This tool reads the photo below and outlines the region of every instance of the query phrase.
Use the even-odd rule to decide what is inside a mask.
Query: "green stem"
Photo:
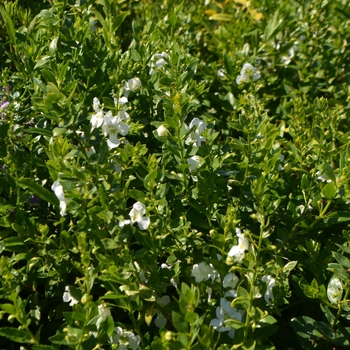
[[[244,335],[244,344],[248,339],[250,327],[249,326],[251,318],[251,309],[253,305],[253,296],[254,288],[257,276],[257,269],[259,261],[259,257],[262,244],[263,237],[263,233],[266,226],[265,223],[265,217],[264,217],[261,223],[260,228],[260,234],[257,249],[255,264],[252,277],[250,286],[249,299],[249,303],[247,311],[247,314],[245,322]]]

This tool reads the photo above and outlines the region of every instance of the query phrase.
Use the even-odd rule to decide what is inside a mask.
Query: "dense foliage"
[[[8,349],[160,349],[341,349],[350,347],[350,165],[350,126],[349,72],[350,8],[347,0],[217,0],[166,1],[156,0],[94,0],[4,1],[0,5],[0,230],[0,347]]]

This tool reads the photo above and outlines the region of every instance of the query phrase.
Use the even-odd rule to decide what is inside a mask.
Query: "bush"
[[[151,349],[315,349],[346,348],[350,345],[349,271],[350,267],[349,110],[349,49],[350,10],[345,0],[326,1],[189,1],[54,0],[41,2],[7,1],[0,5],[1,82],[0,111],[0,276],[0,343],[8,349]]]

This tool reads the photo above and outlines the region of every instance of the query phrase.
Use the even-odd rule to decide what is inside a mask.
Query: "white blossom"
[[[163,52],[162,53],[158,53],[154,54],[151,58],[151,68],[150,73],[151,75],[155,73],[155,69],[153,68],[160,68],[165,65],[167,64],[167,60],[169,59],[169,55],[167,53]]]
[[[234,331],[235,330],[230,327],[224,325],[225,320],[234,319],[240,322],[241,322],[243,317],[242,313],[235,308],[231,308],[231,302],[226,300],[225,298],[221,298],[220,301],[220,307],[216,307],[216,316],[217,318],[212,319],[210,323],[210,324],[213,328],[219,332],[228,332],[228,336],[232,339],[234,338]]]
[[[127,81],[124,86],[124,94],[126,98],[127,98],[130,92],[131,91],[135,91],[139,89],[142,85],[142,84],[139,78],[132,78]]]
[[[321,173],[319,170],[317,173],[316,171],[317,180],[321,180],[320,181],[329,183],[333,181],[327,176],[327,175],[323,173],[321,175]]]
[[[264,295],[264,298],[267,304],[270,305],[272,300],[274,299],[273,292],[273,288],[275,284],[275,280],[272,276],[268,275],[266,275],[262,277],[262,281],[267,283],[267,287],[266,291]]]
[[[331,303],[337,303],[342,300],[343,292],[343,286],[339,278],[334,276],[330,279],[328,286],[327,287],[327,296]]]
[[[236,234],[238,238],[238,245],[233,246],[229,252],[228,255],[230,257],[234,257],[234,261],[241,263],[245,256],[245,252],[249,247],[249,243],[247,238],[242,234],[240,229],[236,227]]]
[[[155,324],[158,328],[163,327],[166,325],[167,321],[167,320],[161,312],[157,310],[157,316],[155,320],[154,321]]]
[[[233,273],[229,273],[224,277],[223,284],[224,288],[228,288],[229,287],[234,289],[236,286],[239,280],[239,278]]]
[[[101,323],[109,317],[111,317],[111,313],[110,308],[106,307],[104,303],[103,303],[98,306],[98,314],[99,312],[98,318],[96,322],[96,326],[99,327]]]
[[[130,220],[126,220],[122,221],[119,223],[119,227],[122,227],[129,224],[133,224],[136,222],[141,230],[147,230],[150,224],[150,218],[146,216],[145,217],[146,211],[146,207],[143,203],[139,202],[137,202],[133,205],[133,209],[129,212]]]
[[[199,156],[193,156],[187,159],[187,163],[189,164],[189,170],[192,172],[198,168],[199,166],[200,168],[200,160],[201,160]]]
[[[242,68],[240,72],[240,75],[236,78],[236,82],[238,86],[239,85],[243,82],[250,82],[251,79],[251,77],[254,82],[260,78],[260,72],[253,66],[249,63],[245,63]]]
[[[51,187],[59,201],[60,211],[60,215],[62,216],[66,215],[67,201],[64,195],[63,188],[59,181],[55,181]]]
[[[189,168],[190,172],[194,172],[197,168],[201,166],[201,158],[199,156],[195,155],[187,159],[187,163],[189,164]],[[191,176],[194,181],[198,181],[198,180],[197,176],[191,175]]]
[[[197,283],[208,280],[210,278],[211,278],[213,282],[215,279],[219,277],[219,274],[217,270],[216,271],[211,262],[208,266],[205,262],[201,262],[200,264],[194,264],[192,270],[192,276],[196,278],[195,279]]]
[[[103,124],[104,120],[104,116],[103,109],[99,107],[101,106],[99,99],[95,97],[93,100],[93,108],[95,113],[93,115],[90,121],[91,126],[91,130],[92,130],[99,127]]]
[[[135,350],[139,348],[140,340],[139,336],[135,335],[133,334],[135,333],[128,331],[124,331],[121,327],[117,326],[114,330],[113,334],[110,339],[111,343],[116,344],[118,344],[118,350],[128,350],[128,348]]]
[[[219,78],[226,78],[226,75],[224,69],[223,70],[222,68],[218,70],[217,75]]]
[[[281,164],[283,164],[285,159],[284,155],[280,154],[278,157],[278,158],[280,162],[280,164],[278,166],[278,170],[281,171],[284,169],[284,165]]]
[[[166,137],[168,134],[168,130],[164,125],[160,125],[157,129],[156,131],[157,131],[158,136],[162,137]]]
[[[185,125],[187,130],[188,131],[192,130],[189,135],[185,142],[188,145],[192,143],[194,143],[199,147],[200,147],[202,142],[205,142],[205,138],[201,136],[202,133],[205,129],[207,124],[202,120],[198,118],[194,118],[191,122],[189,126]]]
[[[167,321],[163,314],[157,309],[155,309],[155,313],[157,314],[157,318],[154,320],[155,324],[158,328],[163,327],[166,325]],[[163,308],[170,303],[170,297],[166,295],[165,295],[162,297],[157,299],[157,304],[162,308]]]
[[[108,147],[112,149],[117,147],[120,145],[120,141],[118,137],[118,133],[124,136],[128,134],[129,130],[129,129],[128,125],[123,122],[123,117],[122,119],[119,115],[117,116],[113,116],[111,111],[110,111],[105,115],[104,119],[104,123],[102,127],[103,132],[105,136],[109,136],[109,138],[107,142]]]
[[[65,302],[69,302],[70,307],[71,306],[75,305],[79,303],[80,302],[71,295],[69,286],[66,286],[65,288],[65,292],[63,294],[63,301]]]

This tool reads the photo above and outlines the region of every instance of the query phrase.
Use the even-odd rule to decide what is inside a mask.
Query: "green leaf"
[[[268,23],[265,29],[264,36],[264,42],[267,42],[274,38],[277,34],[282,28],[281,28],[283,21],[281,17],[281,15],[278,10],[274,12],[274,16],[273,17]]]
[[[43,200],[47,201],[53,205],[58,206],[59,202],[56,196],[51,192],[33,180],[24,178],[17,180],[17,185],[25,189],[28,188],[39,197]]]
[[[28,133],[33,134],[37,134],[49,137],[52,137],[53,135],[51,130],[40,128],[30,128],[25,131]]]
[[[7,32],[13,45],[15,46],[16,44],[16,38],[14,25],[10,15],[6,11],[3,4],[0,4],[0,12],[5,23],[7,30]]]
[[[67,337],[66,334],[58,334],[49,338],[49,339],[53,344],[64,345],[69,345],[74,346],[78,344],[79,342],[78,340],[72,337]]]
[[[55,52],[56,54],[57,48],[57,44],[59,37],[58,38],[57,36],[53,38],[49,46],[49,54],[50,56],[54,56]]]
[[[336,188],[333,182],[330,182],[323,187],[322,191],[322,195],[328,199],[331,199],[335,197],[336,195]]]
[[[136,62],[140,61],[141,60],[141,56],[136,49],[132,48],[130,48],[130,50],[131,58]]]
[[[129,12],[122,12],[113,19],[113,24],[112,31],[114,32],[118,29],[125,19],[129,14]]]
[[[331,213],[322,219],[322,223],[323,222],[327,224],[334,224],[350,221],[350,212],[333,212]]]
[[[218,14],[214,14],[208,18],[210,19],[208,20],[218,21],[233,22],[235,21],[235,17],[233,15],[222,13],[216,13]]]
[[[174,311],[172,311],[172,319],[174,326],[178,332],[185,333],[189,332],[188,331],[188,325],[183,316],[178,313]]]
[[[336,252],[332,252],[332,254],[338,262],[340,264],[344,267],[348,269],[350,269],[350,260],[348,259],[340,253]]]
[[[17,343],[34,344],[35,342],[34,338],[27,331],[14,328],[10,327],[4,327],[0,328],[0,336],[6,337],[7,338]]]
[[[1,309],[7,313],[11,315],[15,315],[16,313],[15,307],[11,304],[8,303],[6,304],[7,303],[0,305]]]
[[[254,339],[250,339],[245,342],[245,343],[242,347],[243,350],[254,350],[256,346],[256,341]]]
[[[327,177],[333,181],[333,183],[336,183],[336,180],[332,166],[328,163],[324,163],[322,168],[323,172]]]
[[[146,196],[142,191],[136,190],[129,190],[129,193],[130,197],[138,201],[143,202],[144,202]]]

